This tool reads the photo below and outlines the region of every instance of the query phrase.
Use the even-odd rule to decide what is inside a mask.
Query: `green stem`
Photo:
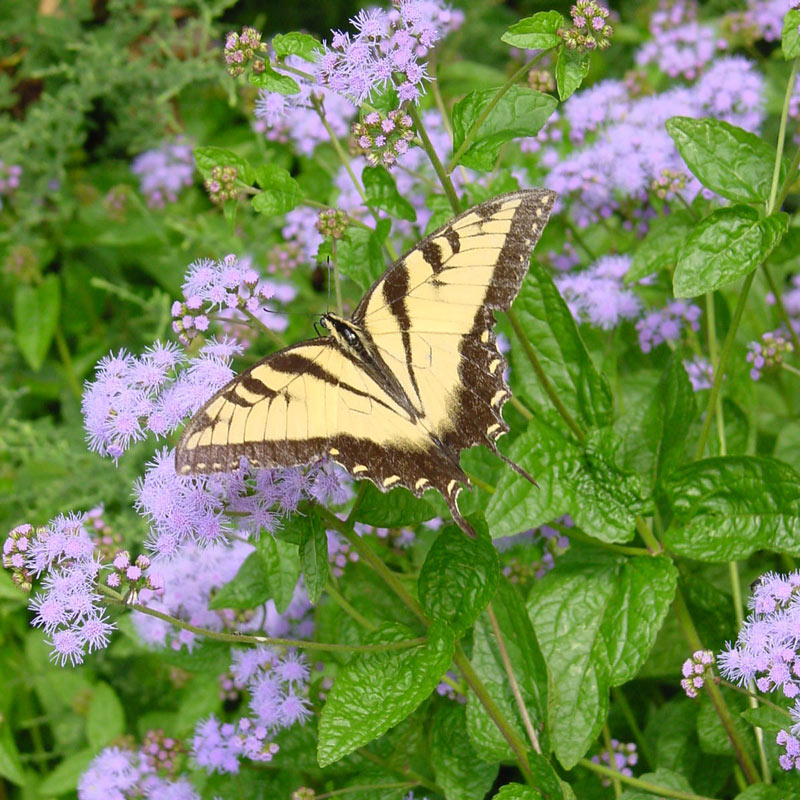
[[[777,207],[781,207],[791,188],[798,176],[798,168],[800,168],[800,147],[798,147],[793,158],[785,180],[779,192],[777,203]]]
[[[586,438],[584,432],[564,405],[545,373],[533,348],[523,330],[520,322],[512,308],[506,312],[514,332],[522,345],[527,357],[530,362],[543,389],[566,424],[582,443]]]
[[[406,782],[384,783],[372,784],[354,785],[340,789],[320,794],[315,795],[316,800],[327,800],[327,798],[344,796],[344,795],[357,792],[371,792],[376,790],[391,789],[410,789],[420,784],[414,781],[404,781]]]
[[[442,789],[435,783],[429,780],[406,765],[401,766],[397,766],[363,748],[359,748],[357,751],[360,756],[390,772],[406,777],[430,791],[439,794],[443,794]]]
[[[612,688],[612,696],[617,706],[620,710],[633,734],[633,736],[637,744],[638,750],[644,758],[648,766],[652,768],[657,762],[644,734],[636,719],[632,709],[621,687]]]
[[[508,90],[542,58],[548,51],[541,52],[516,71],[498,91],[479,116],[468,132],[464,140],[452,157],[447,168],[447,174],[451,173],[462,157],[472,144],[481,126]]]
[[[735,756],[750,784],[759,782],[759,775],[745,744],[735,726],[732,715],[717,684],[712,680],[705,680],[705,687],[723,727],[733,748]],[[682,630],[691,650],[695,651],[705,649],[700,639],[679,587],[676,591],[673,607]]]
[[[645,544],[650,555],[658,555],[663,552],[663,547],[654,535],[642,517],[637,515],[635,519],[636,528]]]
[[[80,401],[82,396],[82,391],[80,383],[75,373],[74,367],[68,346],[62,332],[60,325],[57,325],[55,331],[54,338],[63,365],[69,388],[76,399]]]
[[[454,214],[460,213],[460,203],[454,185],[437,154],[422,122],[415,104],[409,103],[407,108],[422,142],[423,147],[444,190]]]
[[[712,370],[712,376],[718,368],[718,359],[714,299],[714,292],[707,292],[705,296],[706,300],[706,309],[708,336],[709,355],[711,360]],[[718,395],[715,410],[719,443],[719,451],[721,456],[725,456],[727,450],[725,433],[724,420],[721,395]]]
[[[780,167],[783,156],[790,104],[798,68],[798,59],[793,59],[792,68],[785,93],[780,122],[770,196],[766,211],[768,216],[776,210],[776,203],[778,195],[780,172]],[[791,177],[791,171],[787,178],[787,180]]]
[[[614,749],[611,740],[610,729],[607,722],[602,727],[602,733],[604,745],[609,758],[609,765],[615,774],[611,777],[615,798],[621,797],[622,789],[621,782],[619,778],[619,770],[616,765],[616,759]]]
[[[532,413],[516,396],[512,395],[508,401],[528,422],[534,417]]]
[[[251,320],[258,330],[265,332],[270,339],[279,347],[285,347],[287,343],[280,335],[268,327],[257,317],[245,307],[240,309],[240,310],[247,318]]]
[[[537,753],[541,754],[541,747],[519,687],[508,653],[504,638],[491,603],[487,607],[488,615],[499,650],[506,674],[527,734],[533,748]]]
[[[695,455],[696,460],[701,459],[704,454],[710,429],[718,399],[725,370],[734,342],[743,313],[749,292],[756,273],[754,269],[746,278],[740,291],[731,324],[726,336],[718,364],[714,372],[714,378],[707,405],[704,419]]]
[[[762,269],[770,289],[775,299],[775,303],[780,317],[787,329],[791,338],[795,355],[800,355],[800,340],[787,311],[778,287],[766,262],[762,263]]]
[[[769,707],[783,715],[787,720],[791,720],[792,716],[788,709],[784,708],[773,702],[766,697],[758,694],[752,689],[745,689],[740,686],[729,682],[717,676],[712,679],[719,685],[724,686],[730,690],[738,693],[749,698],[758,700],[760,704]]]
[[[526,781],[532,785],[536,785],[528,761],[525,743],[518,735],[504,716],[494,700],[473,669],[462,648],[460,643],[457,643],[454,661],[468,685],[476,695],[483,706],[513,751]]]
[[[585,252],[587,254],[591,261],[595,261],[597,258],[593,251],[585,242],[585,240],[576,227],[565,214],[563,218],[566,229],[570,232],[574,239]]]
[[[398,642],[371,645],[346,645],[250,635],[236,632],[230,633],[220,632],[202,628],[187,623],[182,620],[136,603],[126,603],[122,595],[102,585],[98,585],[99,591],[113,601],[125,607],[160,619],[180,628],[213,640],[239,644],[245,644],[292,647],[300,649],[340,652],[376,652],[406,649],[425,644],[425,636]]]
[[[579,542],[584,542],[593,546],[624,555],[633,556],[646,556],[651,554],[651,551],[645,548],[620,545],[605,542],[588,535],[576,528],[571,528],[555,523],[548,523],[548,526],[554,528],[564,535]]]
[[[336,239],[331,239],[331,253],[334,275],[334,283],[337,308],[337,312],[340,317],[343,315],[343,304],[341,286],[340,276],[337,263],[336,254]]]
[[[578,763],[585,768],[596,773],[612,779],[616,777],[620,782],[653,794],[659,797],[674,798],[678,800],[715,800],[715,799],[685,791],[672,789],[661,785],[657,785],[631,776],[627,776],[609,767],[581,758]]]
[[[363,615],[356,609],[347,600],[336,588],[330,580],[326,586],[326,591],[337,605],[343,610],[360,625],[367,630],[372,631],[376,630],[377,626]]]

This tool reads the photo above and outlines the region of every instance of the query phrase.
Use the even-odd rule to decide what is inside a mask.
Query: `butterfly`
[[[532,478],[497,451],[496,440],[510,429],[502,417],[503,404],[511,397],[504,375],[506,363],[495,342],[493,310],[508,310],[520,290],[533,250],[550,215],[556,195],[545,188],[503,194],[467,210],[431,234],[391,265],[366,293],[349,319],[327,312],[320,319],[328,334],[275,352],[237,376],[208,401],[185,426],[176,449],[175,466],[180,474],[221,472],[237,469],[243,456],[255,468],[281,468],[331,458],[357,479],[369,478],[383,492],[402,486],[419,496],[431,487],[441,492],[455,520],[469,535],[475,533],[458,510],[457,496],[468,479],[459,464],[462,449],[483,443],[532,482]]]

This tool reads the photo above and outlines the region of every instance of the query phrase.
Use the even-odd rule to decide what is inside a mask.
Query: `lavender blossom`
[[[712,366],[708,360],[701,357],[696,357],[682,363],[688,375],[692,388],[695,392],[711,388],[713,384],[713,371]]]
[[[512,536],[500,537],[494,540],[495,547],[503,556],[503,571],[512,583],[525,584],[533,580],[539,580],[555,566],[555,558],[564,553],[570,546],[569,538],[556,528],[549,525],[543,525],[538,528],[528,530]],[[574,522],[568,514],[553,521],[568,528],[574,527]],[[529,545],[541,549],[541,557],[532,559],[530,554]]]
[[[621,774],[629,777],[633,777],[632,767],[638,763],[638,758],[637,747],[635,743],[623,743],[616,739],[611,739],[611,748],[614,760],[614,769]],[[598,755],[592,756],[591,761],[598,764],[611,765],[611,759],[608,751],[604,750]],[[604,778],[602,782],[604,786],[611,786],[611,779]]]
[[[751,364],[750,376],[753,381],[759,381],[764,371],[779,368],[783,362],[784,356],[793,352],[794,346],[788,338],[785,330],[779,330],[772,332],[767,332],[762,335],[761,340],[748,343],[748,352],[746,358],[747,362]]]
[[[714,654],[708,650],[699,650],[694,652],[691,658],[686,659],[682,666],[683,679],[681,681],[681,686],[688,697],[693,699],[697,697],[699,690],[703,688],[705,681],[706,672],[713,667],[715,660]]]
[[[637,53],[636,60],[640,66],[655,63],[660,70],[672,78],[681,77],[693,81],[713,59],[719,50],[726,49],[726,41],[718,39],[713,27],[693,20],[674,27],[661,26],[651,30],[654,38],[642,46]]]
[[[167,143],[158,148],[143,152],[134,159],[131,165],[131,171],[140,178],[140,189],[145,196],[150,207],[163,208],[166,203],[173,203],[177,201],[180,191],[184,188],[192,185],[194,173],[194,161],[191,147],[184,141],[180,139],[173,143]]]
[[[23,170],[21,166],[14,164],[7,164],[0,158],[0,211],[3,207],[3,196],[9,196],[14,193],[19,186]]]
[[[624,320],[637,317],[641,307],[640,302],[634,292],[623,285],[623,278],[630,268],[631,260],[629,256],[604,256],[588,269],[578,272],[566,273],[556,276],[555,282],[577,321],[590,323],[606,330],[614,328]]]
[[[639,340],[639,344],[642,352],[648,353],[655,347],[664,342],[679,342],[684,324],[688,324],[693,331],[697,331],[699,327],[699,321],[702,311],[699,306],[679,300],[674,300],[661,310],[649,312],[636,324]]]

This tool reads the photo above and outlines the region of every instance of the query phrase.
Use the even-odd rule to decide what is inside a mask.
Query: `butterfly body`
[[[331,458],[357,478],[370,478],[383,492],[402,485],[418,496],[431,487],[441,492],[462,528],[466,525],[458,511],[457,494],[468,480],[458,463],[461,449],[483,443],[496,452],[496,439],[508,430],[501,409],[511,395],[504,377],[505,361],[495,345],[493,309],[507,310],[519,291],[533,249],[550,214],[556,194],[546,190],[530,190],[503,195],[467,211],[439,229],[394,263],[366,293],[350,319],[327,313],[320,320],[328,335],[277,351],[238,376],[211,399],[186,426],[176,450],[176,468],[181,474],[236,470],[243,456],[255,467],[278,468]]]

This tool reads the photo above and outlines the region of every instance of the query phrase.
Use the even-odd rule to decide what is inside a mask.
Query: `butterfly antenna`
[[[331,271],[330,264],[331,260],[329,255],[326,259],[327,288],[328,289],[327,304],[327,312],[330,313],[331,295]]]
[[[539,488],[539,484],[535,480],[529,473],[520,466],[506,456],[497,448],[496,443],[492,442],[489,446],[496,456],[497,456],[522,477],[531,483],[535,487]]]

